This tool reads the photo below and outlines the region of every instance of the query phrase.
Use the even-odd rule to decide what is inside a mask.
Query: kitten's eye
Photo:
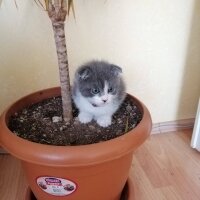
[[[111,86],[108,90],[109,93],[113,92],[114,90]]]
[[[100,92],[98,88],[95,88],[91,89],[92,94],[98,94]]]

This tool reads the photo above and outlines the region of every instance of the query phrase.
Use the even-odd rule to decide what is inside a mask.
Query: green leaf
[[[72,12],[75,19],[75,14],[74,1],[72,0],[60,0],[60,3],[63,8],[67,7],[66,10],[67,10],[67,14],[69,15],[71,10],[72,10]],[[53,4],[52,1],[53,0],[34,0],[34,1],[37,5],[41,7],[45,10],[48,11],[49,7],[49,6]],[[16,0],[14,0],[14,2],[17,9],[18,7]],[[3,0],[0,0],[0,7],[1,7]]]
[[[73,0],[68,0],[68,7],[67,5],[68,9],[68,14],[69,14],[71,9],[73,5]],[[62,1],[63,3],[63,0]]]
[[[34,0],[35,3],[39,6],[40,6],[45,10],[46,10],[45,7],[40,0]]]
[[[14,0],[16,8],[18,9],[18,6],[16,0]]]

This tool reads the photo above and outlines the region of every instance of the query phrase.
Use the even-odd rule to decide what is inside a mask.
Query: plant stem
[[[66,44],[65,35],[64,25],[65,19],[67,12],[63,7],[62,5],[58,4],[58,1],[54,1],[54,5],[50,3],[48,11],[49,16],[52,22],[52,23],[54,34],[55,41],[57,52],[58,61],[60,78],[61,94],[62,98],[63,116],[64,120],[67,122],[71,121],[72,117],[72,103],[71,98],[70,83],[69,72],[68,61]]]

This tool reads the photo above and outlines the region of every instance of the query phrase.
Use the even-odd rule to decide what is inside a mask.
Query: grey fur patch
[[[108,83],[108,87],[113,89],[109,91],[112,95],[116,95],[118,101],[122,101],[124,99],[125,95],[125,85],[123,80],[121,76],[119,75],[123,72],[122,71],[121,67],[117,66],[118,65],[111,64],[105,61],[93,61],[86,63],[78,68],[76,72],[75,77],[73,88],[73,94],[75,95],[76,91],[78,90],[83,96],[88,97],[92,97],[96,95],[103,95],[105,84],[106,81]],[[98,89],[100,93],[96,94],[91,93],[92,89]]]

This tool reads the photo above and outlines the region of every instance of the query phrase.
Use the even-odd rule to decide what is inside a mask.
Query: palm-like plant
[[[72,9],[74,14],[73,0],[34,0],[36,3],[41,5],[47,12],[50,19],[52,23],[53,28],[56,47],[57,53],[58,62],[60,78],[61,94],[62,98],[63,116],[64,121],[69,122],[72,118],[72,104],[71,100],[70,83],[69,72],[68,61],[66,44],[65,35],[65,20],[70,11],[70,9]],[[17,4],[16,0],[13,0],[16,6],[17,8]],[[3,0],[0,0],[0,6],[2,5],[1,4]]]

